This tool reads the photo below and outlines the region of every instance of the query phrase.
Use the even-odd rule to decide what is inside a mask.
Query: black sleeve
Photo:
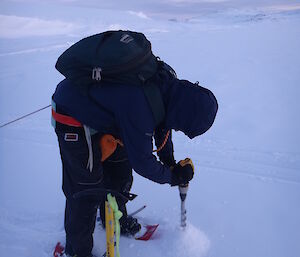
[[[165,145],[157,154],[159,158],[162,163],[169,167],[173,166],[177,163],[176,162],[174,158],[174,151],[172,139],[172,132],[171,130],[169,136]],[[155,144],[158,149],[161,145],[162,146],[168,132],[168,130],[160,128],[157,128],[154,135],[155,143]]]

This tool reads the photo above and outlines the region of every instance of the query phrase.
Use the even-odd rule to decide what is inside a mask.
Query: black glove
[[[194,166],[191,159],[187,158],[184,160],[182,160],[177,163],[172,170],[172,168],[171,167],[172,173],[171,186],[183,185],[188,183],[191,179],[192,180],[194,173]]]

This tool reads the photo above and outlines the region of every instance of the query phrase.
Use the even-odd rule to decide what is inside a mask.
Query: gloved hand
[[[171,186],[174,186],[186,184],[191,180],[192,180],[194,173],[194,166],[191,159],[187,158],[184,160],[182,160],[177,163],[172,169],[171,167],[172,173],[172,177]]]

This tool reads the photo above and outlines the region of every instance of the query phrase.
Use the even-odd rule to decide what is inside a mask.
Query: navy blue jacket
[[[122,140],[130,162],[134,170],[139,174],[157,183],[171,183],[171,171],[169,167],[159,162],[153,154],[152,138],[155,130],[155,125],[153,115],[142,88],[128,85],[108,85],[104,83],[100,85],[94,85],[85,93],[77,87],[73,85],[71,81],[64,79],[57,87],[53,97],[54,102],[65,112],[82,123],[102,133],[109,133],[117,136]],[[166,111],[165,121],[162,125],[164,129],[171,130],[169,129],[181,130],[188,136],[192,138],[205,132],[213,124],[217,110],[217,102],[212,93],[208,90],[192,83],[167,76],[156,78],[162,94]],[[169,156],[173,155],[173,146],[170,139],[162,154]]]

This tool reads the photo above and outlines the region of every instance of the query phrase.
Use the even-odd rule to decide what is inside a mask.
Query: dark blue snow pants
[[[93,235],[97,211],[98,207],[103,205],[105,197],[87,196],[78,199],[74,199],[73,195],[86,189],[103,188],[113,189],[122,192],[129,192],[132,184],[132,170],[123,147],[118,147],[114,154],[105,161],[101,163],[101,151],[99,145],[101,134],[92,135],[93,165],[92,173],[87,167],[87,163],[89,155],[88,147],[83,128],[72,127],[59,124],[56,128],[62,162],[63,174],[63,191],[66,197],[65,217],[66,245],[66,253],[80,257],[90,257],[93,246]],[[126,212],[125,203],[117,198],[121,211]],[[102,242],[104,247],[106,242]],[[103,207],[101,211],[103,215]]]

